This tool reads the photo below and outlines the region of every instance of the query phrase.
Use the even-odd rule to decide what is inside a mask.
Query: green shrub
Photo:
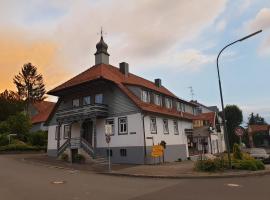
[[[240,148],[238,144],[234,144],[233,149],[233,158],[235,159],[242,160],[243,159],[243,155]]]
[[[74,157],[74,162],[79,163],[84,163],[85,161],[85,157],[84,156],[80,154],[76,154]]]
[[[195,164],[195,170],[200,171],[209,172],[213,172],[222,170],[223,168],[222,164],[220,159],[208,159],[206,160],[198,160]]]
[[[9,144],[9,140],[7,135],[6,134],[2,134],[1,136],[0,134],[0,146],[4,146]]]
[[[68,154],[64,153],[61,155],[61,160],[66,161],[70,160],[69,159],[69,158]]]
[[[27,135],[27,139],[30,144],[34,146],[46,146],[47,144],[47,132],[43,131],[38,131],[30,133]]]
[[[11,151],[37,151],[44,150],[44,148],[35,146],[31,146],[26,144],[8,144],[10,145],[2,146],[0,147],[0,151],[4,152]]]
[[[232,166],[234,169],[245,170],[257,171],[258,170],[264,170],[265,168],[265,167],[262,161],[257,160],[253,159],[254,160],[234,160],[232,164]]]

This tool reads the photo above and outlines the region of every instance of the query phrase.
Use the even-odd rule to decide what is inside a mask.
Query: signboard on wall
[[[164,149],[162,145],[155,145],[151,147],[153,148],[152,149],[151,156],[154,157],[159,157],[163,156],[164,152]]]

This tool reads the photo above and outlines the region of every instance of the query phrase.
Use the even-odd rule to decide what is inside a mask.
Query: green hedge
[[[8,145],[2,146],[0,148],[0,152],[16,151],[37,151],[46,150],[46,148],[44,147],[37,146],[33,146],[25,144],[12,144]]]
[[[221,156],[221,158],[202,160],[198,160],[195,164],[195,170],[200,171],[207,172],[211,172],[222,171],[228,169],[229,169],[229,165],[227,159],[223,159]],[[252,171],[263,170],[265,169],[265,166],[263,162],[262,161],[249,158],[247,159],[240,160],[238,159],[232,159],[232,168],[236,170],[248,170]]]

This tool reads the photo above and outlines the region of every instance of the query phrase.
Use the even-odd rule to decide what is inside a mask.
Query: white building
[[[107,145],[105,138],[105,124],[111,124],[113,127],[113,135],[110,142],[112,161],[115,163],[133,163],[140,164],[153,162],[153,158],[151,158],[151,150],[153,143],[158,144],[165,140],[166,144],[165,155],[165,161],[175,161],[180,158],[185,159],[189,156],[186,133],[194,128],[192,120],[196,110],[196,104],[180,99],[161,84],[161,80],[157,79],[153,82],[135,75],[129,72],[129,65],[123,61],[118,68],[109,64],[109,55],[107,51],[108,47],[101,36],[100,42],[96,45],[97,51],[95,54],[95,65],[47,93],[60,97],[54,111],[47,122],[48,127],[48,156],[59,156],[64,152],[70,152],[72,156],[78,153],[82,153],[90,156],[94,158],[97,156],[108,156]]]

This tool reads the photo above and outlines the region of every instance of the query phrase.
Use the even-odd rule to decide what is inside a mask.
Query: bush
[[[238,144],[234,144],[233,149],[233,158],[235,159],[242,160],[243,159],[243,155],[240,148]]]
[[[66,161],[70,160],[69,159],[69,158],[68,154],[64,153],[61,155],[61,160]]]
[[[9,140],[7,135],[6,134],[2,134],[1,136],[0,134],[0,146],[4,146],[9,144]]]
[[[257,171],[258,170],[264,170],[265,168],[265,167],[262,161],[257,160],[253,159],[254,160],[234,160],[232,166],[234,169],[245,170]]]
[[[35,146],[31,146],[26,144],[8,144],[10,145],[2,146],[0,147],[0,151],[4,152],[7,151],[37,151],[44,150],[44,148],[39,147]]]
[[[27,135],[27,139],[30,144],[34,146],[46,146],[47,144],[47,132],[43,131],[35,131],[37,132],[30,133]]]
[[[74,157],[74,162],[79,163],[84,163],[85,161],[85,157],[84,156],[80,154],[76,154]]]
[[[220,164],[222,164],[220,159],[208,159],[206,160],[198,160],[195,164],[195,170],[200,171],[208,172],[212,172],[219,171],[223,169],[223,166]]]

